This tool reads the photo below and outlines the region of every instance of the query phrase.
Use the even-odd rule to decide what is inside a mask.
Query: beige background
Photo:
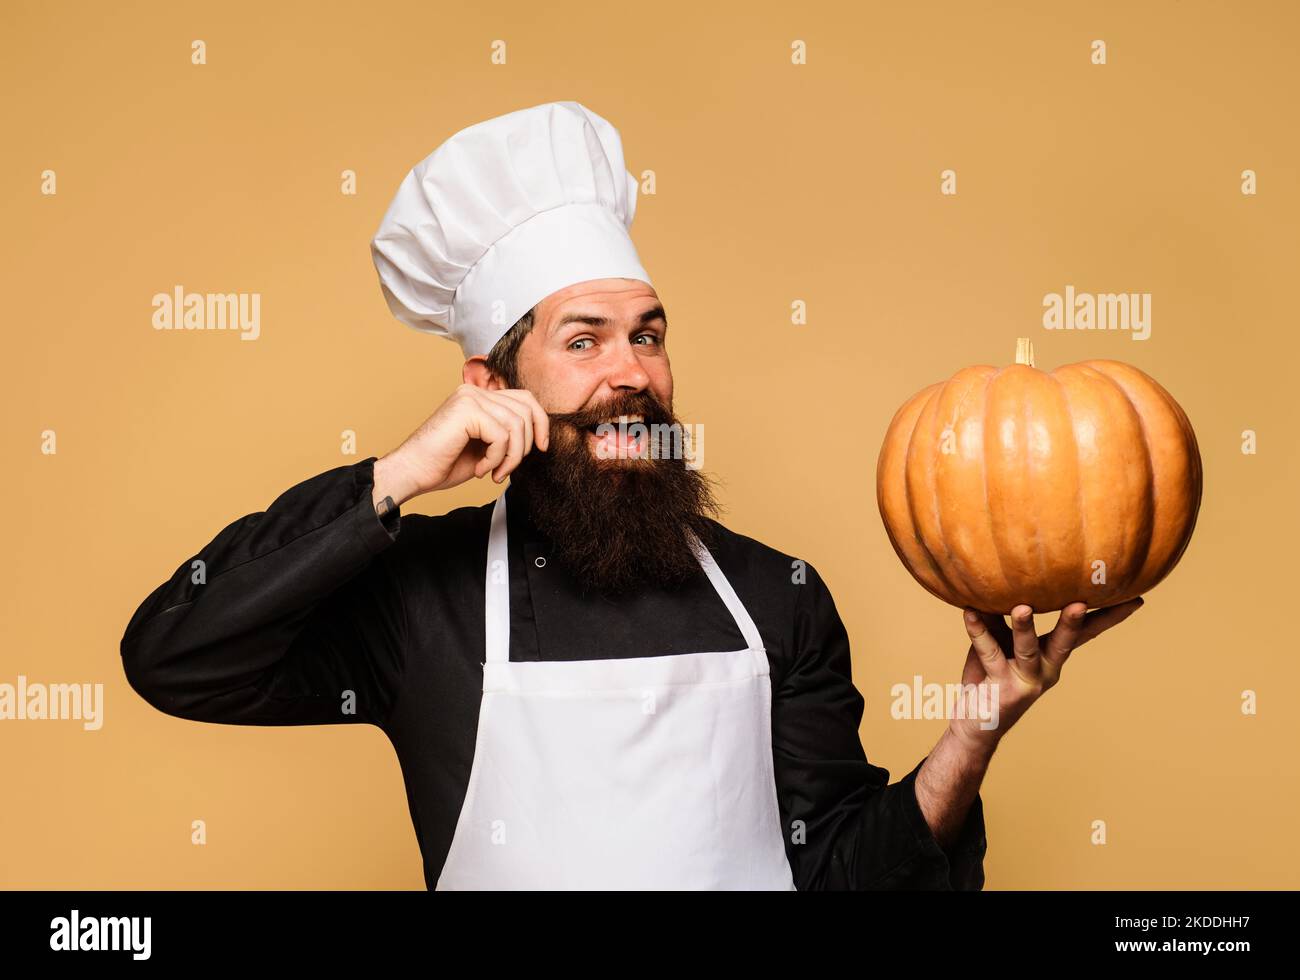
[[[988,888],[1300,887],[1295,697],[1300,671],[1288,615],[1295,607],[1297,153],[1297,6],[1277,3],[581,4],[7,3],[0,9],[5,297],[0,682],[103,682],[106,724],[94,733],[74,721],[0,722],[0,884],[10,887],[424,887],[396,757],[382,732],[369,726],[263,728],[196,724],[161,715],[132,694],[116,646],[136,604],[218,530],[314,473],[392,449],[459,382],[459,352],[390,318],[368,256],[368,241],[404,173],[458,128],[547,100],[578,99],[619,127],[632,172],[655,171],[658,194],[640,198],[633,234],[667,310],[681,417],[707,424],[706,467],[722,479],[728,526],[813,562],[829,583],[853,641],[855,679],[868,704],[861,734],[869,757],[901,779],[941,734],[943,721],[891,721],[889,687],[908,680],[957,681],[967,645],[959,613],[921,590],[892,554],[873,499],[876,452],[892,413],[911,393],[969,364],[1011,362],[1017,336],[1032,336],[1040,368],[1099,356],[1127,360],[1157,378],[1187,410],[1199,437],[1207,481],[1197,532],[1181,564],[1130,622],[1074,654],[1061,682],[1007,737],[985,784]],[[192,291],[262,293],[262,336],[152,330],[150,298],[179,284]],[[1041,297],[1065,289],[1152,293],[1153,336],[1043,330]],[[480,481],[408,506],[426,514],[490,500],[498,488]],[[939,195],[942,169],[958,172],[958,196]],[[190,845],[191,820],[207,820],[208,845]],[[358,455],[340,455],[341,430],[359,433]],[[1239,174],[1257,170],[1259,195],[1242,196]],[[809,324],[790,325],[792,300],[807,300]],[[42,170],[57,171],[58,196],[40,195]],[[1108,65],[1090,64],[1091,40],[1107,41]],[[508,42],[508,65],[489,63],[492,40]],[[358,195],[339,193],[342,170],[358,172]],[[792,40],[808,42],[808,65],[790,64]],[[1244,689],[1258,691],[1259,715],[1241,715]],[[1258,455],[1239,451],[1245,428],[1259,432]],[[58,455],[40,454],[43,429],[57,431]],[[1090,844],[1091,821],[1107,821],[1108,844]],[[206,41],[208,64],[190,64],[191,40]]]

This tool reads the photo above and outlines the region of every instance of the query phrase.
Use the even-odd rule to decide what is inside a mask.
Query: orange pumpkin
[[[1021,338],[1013,366],[970,366],[914,395],[896,413],[885,436],[877,467],[878,505],[892,545],[907,569],[929,592],[951,604],[1005,614],[1022,602],[1043,613],[1081,600],[1093,608],[1117,604],[1150,590],[1170,572],[1183,554],[1194,528],[1202,492],[1202,468],[1195,434],[1184,411],[1164,388],[1136,367],[1114,360],[1090,360],[1044,372],[1033,367],[1032,344]]]

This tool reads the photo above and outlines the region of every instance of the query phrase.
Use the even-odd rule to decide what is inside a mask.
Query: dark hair
[[[492,348],[486,358],[486,363],[490,371],[504,382],[507,388],[516,389],[520,387],[517,366],[518,351],[523,341],[534,325],[535,307],[526,312]]]

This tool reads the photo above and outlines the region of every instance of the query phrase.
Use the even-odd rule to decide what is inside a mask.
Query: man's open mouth
[[[640,458],[646,455],[647,441],[649,426],[644,423],[644,417],[640,415],[632,415],[598,422],[586,427],[595,452],[600,458]]]
[[[603,433],[617,432],[621,423],[626,428],[630,428],[636,424],[645,425],[643,415],[632,415],[608,419],[594,423],[586,427],[586,431],[599,437],[602,433],[601,426],[613,426],[612,430],[608,428],[604,429]]]

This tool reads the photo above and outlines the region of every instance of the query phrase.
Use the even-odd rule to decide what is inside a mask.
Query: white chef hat
[[[637,195],[637,180],[625,169],[620,134],[608,121],[575,101],[545,103],[481,122],[457,132],[411,170],[399,187],[370,246],[385,298],[396,319],[419,330],[457,341],[467,357],[486,354],[522,315],[551,293],[576,283],[602,278],[629,278],[651,283],[629,236]]]

